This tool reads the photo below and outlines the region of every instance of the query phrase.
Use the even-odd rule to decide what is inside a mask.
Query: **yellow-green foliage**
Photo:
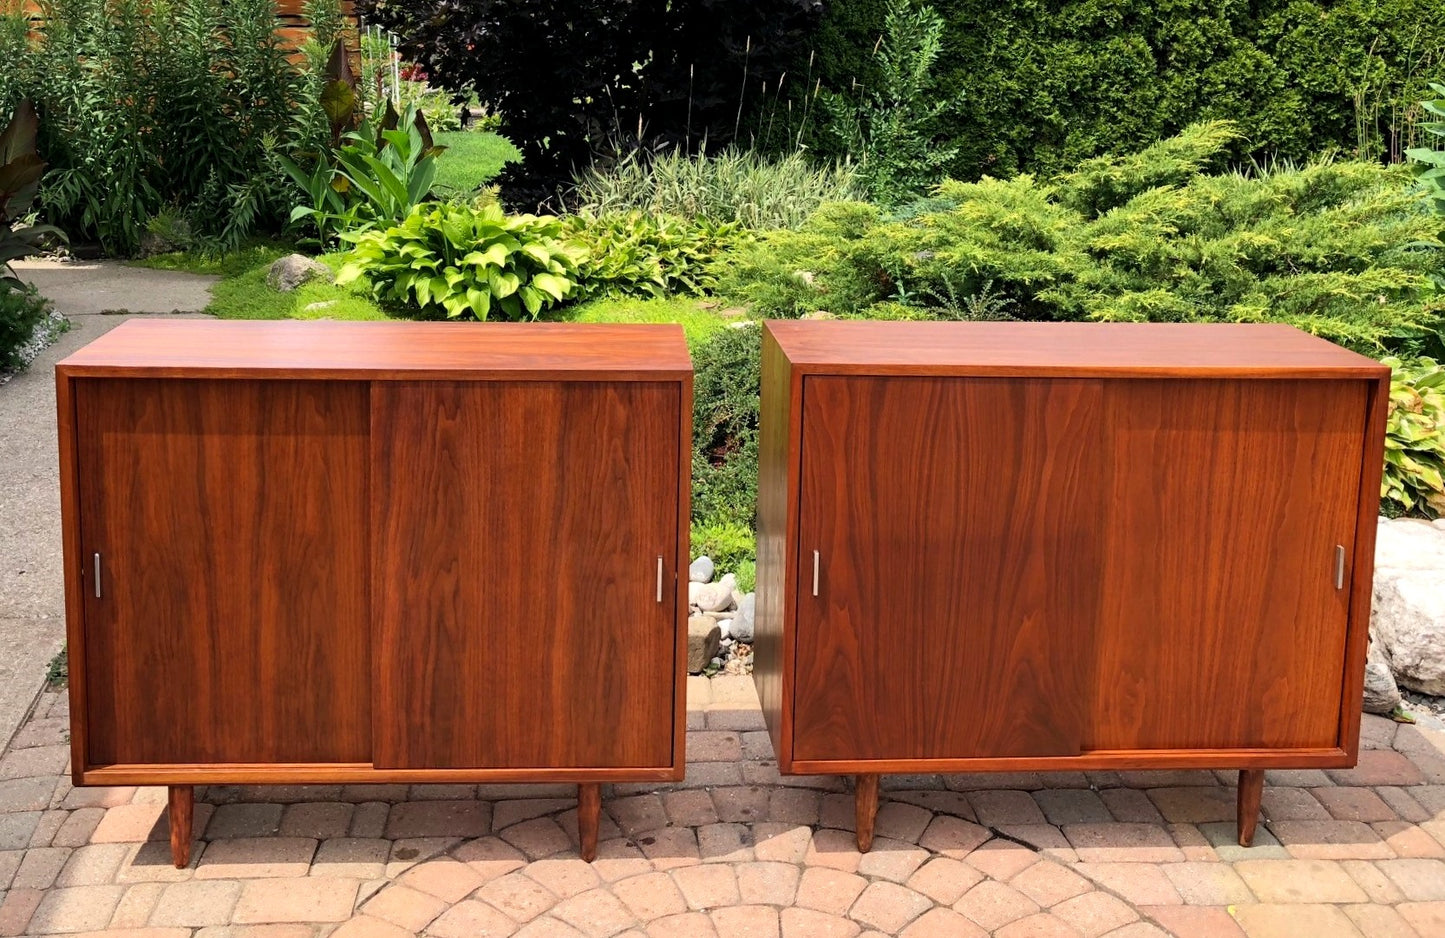
[[[1435,516],[1445,514],[1445,369],[1429,359],[1422,359],[1409,367],[1395,359],[1384,359],[1393,368],[1386,439],[1386,461],[1380,497],[1400,511]]]
[[[942,296],[970,297],[988,289],[1007,301],[1010,316],[1034,320],[1183,321],[1282,321],[1361,350],[1379,350],[1398,340],[1438,329],[1440,305],[1429,276],[1440,268],[1438,225],[1409,190],[1407,170],[1341,159],[1239,172],[1204,172],[1235,134],[1227,123],[1204,123],[1133,156],[1092,160],[1070,173],[1046,182],[1025,174],[1006,181],[945,182],[921,208],[884,220],[857,206],[827,208],[799,232],[770,232],[730,264],[722,285],[773,315],[795,315],[818,308],[849,315],[886,299],[921,307],[942,306]]]

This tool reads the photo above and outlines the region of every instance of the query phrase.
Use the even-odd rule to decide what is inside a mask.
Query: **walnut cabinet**
[[[173,859],[186,863],[194,784],[543,781],[579,783],[581,852],[595,853],[601,782],[678,780],[683,774],[686,584],[691,367],[680,327],[398,323],[249,323],[135,321],[120,326],[57,365],[75,785],[170,785]]]
[[[1286,327],[1269,325],[773,322],[767,325],[763,349],[756,682],[782,772],[856,774],[860,848],[868,849],[880,773],[906,773],[1204,767],[1239,769],[1239,835],[1246,844],[1253,834],[1264,768],[1348,767],[1356,760],[1389,371],[1378,363]]]

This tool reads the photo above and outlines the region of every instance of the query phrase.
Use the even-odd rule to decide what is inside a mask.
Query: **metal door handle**
[[[664,561],[662,556],[657,556],[656,579],[656,601],[659,603],[663,602],[663,585]]]
[[[95,598],[101,598],[102,594],[102,589],[101,554],[96,552],[93,559],[94,565],[94,592]]]
[[[813,572],[812,595],[816,598],[819,594],[820,566],[820,552],[817,550],[813,550]]]
[[[1335,580],[1335,588],[1338,590],[1343,588],[1344,584],[1346,553],[1343,546],[1337,545],[1336,550],[1334,578]]]

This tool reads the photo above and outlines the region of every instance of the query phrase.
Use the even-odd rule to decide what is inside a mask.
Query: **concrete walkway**
[[[209,288],[217,278],[127,267],[114,262],[75,263],[33,260],[12,265],[22,278],[34,283],[72,323],[72,329],[39,356],[29,369],[0,387],[0,745],[10,741],[40,689],[48,662],[62,647],[64,632],[63,594],[53,365],[60,359],[132,316],[101,313],[121,309],[143,314],[171,314],[173,310],[198,311],[209,303]]]

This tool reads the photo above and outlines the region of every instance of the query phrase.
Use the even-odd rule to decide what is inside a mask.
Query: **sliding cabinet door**
[[[1338,741],[1349,590],[1367,389],[1363,381],[1110,381],[1106,395],[1111,473],[1097,661],[1098,676],[1088,749],[1122,750],[1333,747]]]
[[[373,471],[377,491],[374,580],[376,611],[376,763],[379,768],[501,768],[660,767],[672,765],[676,627],[680,390],[677,384],[612,382],[479,382],[464,383],[377,383],[373,393]]]
[[[367,385],[353,382],[81,379],[75,389],[85,633],[84,661],[89,764],[368,762],[370,757],[367,421]]]
[[[1002,756],[1074,755],[1079,751],[1086,714],[1068,702],[1087,699],[1092,633],[1098,606],[1103,477],[1101,385],[1095,381],[905,377],[807,377],[804,384],[794,751],[796,760],[895,760]]]

